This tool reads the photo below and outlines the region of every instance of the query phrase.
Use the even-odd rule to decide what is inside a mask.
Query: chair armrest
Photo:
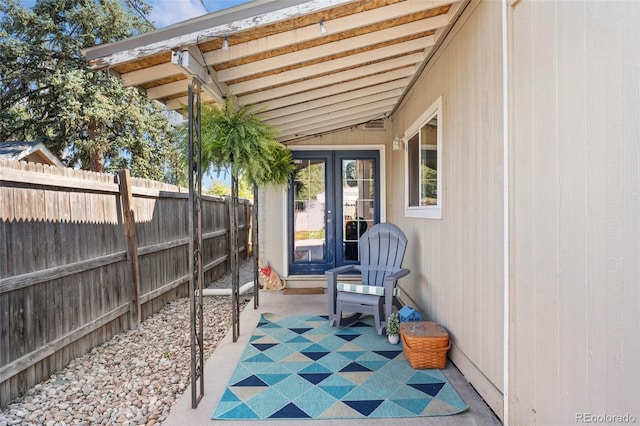
[[[325,273],[327,280],[327,286],[330,291],[337,286],[337,278],[339,274],[342,274],[347,272],[356,270],[360,270],[359,265],[345,265],[325,271]]]
[[[328,277],[330,274],[336,276],[339,274],[354,270],[359,270],[359,265],[345,265],[325,271],[325,273]]]
[[[393,290],[398,280],[399,279],[409,274],[411,270],[403,268],[397,271],[386,276],[384,280],[383,284],[385,288],[385,295],[393,295]]]
[[[388,275],[385,277],[385,281],[387,280],[391,280],[396,281],[401,278],[409,274],[411,270],[403,268],[393,273]]]

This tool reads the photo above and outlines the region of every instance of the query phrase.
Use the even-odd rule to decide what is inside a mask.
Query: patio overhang
[[[250,3],[193,19],[130,39],[84,50],[85,56],[94,70],[107,69],[119,76],[126,85],[139,88],[151,99],[160,100],[172,111],[186,105],[188,82],[196,77],[202,84],[204,102],[221,104],[225,96],[233,96],[239,105],[254,105],[261,110],[265,121],[277,131],[277,139],[284,143],[388,117],[400,102],[416,77],[447,34],[468,0],[257,0]]]

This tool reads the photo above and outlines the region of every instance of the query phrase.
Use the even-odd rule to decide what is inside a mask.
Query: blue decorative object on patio
[[[414,309],[410,307],[405,305],[398,312],[400,318],[400,322],[419,322],[423,320],[419,312]]]
[[[329,326],[327,316],[282,316],[263,314],[221,399],[212,416],[213,419],[243,420],[278,419],[384,418],[451,415],[465,411],[468,407],[439,370],[413,370],[400,346],[388,344],[387,339],[377,335],[372,317],[363,317],[359,322],[343,328]]]

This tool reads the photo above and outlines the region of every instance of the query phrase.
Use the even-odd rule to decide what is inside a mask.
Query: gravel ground
[[[0,426],[19,424],[52,425],[85,425],[112,424],[125,425],[160,425],[167,416],[175,402],[190,386],[190,314],[188,298],[183,298],[170,303],[159,312],[146,319],[137,330],[121,333],[89,353],[70,362],[68,366],[26,392],[22,398],[11,403],[0,412]],[[230,297],[226,296],[204,297],[204,347],[205,359],[210,356],[231,327]],[[241,264],[240,285],[253,280],[253,263],[251,258]],[[208,286],[212,288],[231,288],[231,276],[227,275]],[[252,296],[248,293],[241,297],[241,310]]]

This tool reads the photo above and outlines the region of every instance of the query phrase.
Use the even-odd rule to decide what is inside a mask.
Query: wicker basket
[[[448,334],[445,329],[433,322],[415,322],[411,323],[402,323],[400,329],[400,333],[405,353],[411,365],[415,369],[444,369],[446,366],[447,353],[450,348]]]

